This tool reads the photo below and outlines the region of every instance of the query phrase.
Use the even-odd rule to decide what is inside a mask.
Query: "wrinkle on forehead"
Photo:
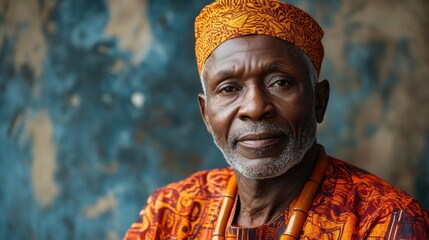
[[[240,65],[238,64],[239,58],[234,58],[234,56],[243,52],[251,54],[252,52],[269,49],[263,39],[271,39],[274,44],[280,44],[284,45],[284,48],[282,47],[285,51],[280,54],[274,50],[272,51],[273,55],[279,54],[278,58],[281,60],[283,56],[287,55],[291,58],[298,58],[305,64],[305,70],[309,76],[313,87],[317,84],[318,78],[316,70],[314,65],[306,54],[301,50],[289,42],[269,36],[261,35],[250,35],[228,40],[220,45],[212,52],[203,65],[202,71],[200,77],[204,95],[206,92],[204,79],[207,79],[207,74],[212,74],[213,64],[217,63],[216,59],[227,59],[227,63],[232,62],[232,67],[225,67],[225,69],[221,69],[216,73],[216,77],[223,75],[225,76],[230,75],[236,70],[233,69]],[[271,63],[267,63],[261,62],[264,66],[261,67],[271,67],[277,63],[275,61]],[[238,39],[245,42],[238,45],[233,43]],[[251,63],[250,66],[254,66]]]

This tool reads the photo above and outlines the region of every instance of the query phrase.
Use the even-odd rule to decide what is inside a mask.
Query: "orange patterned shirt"
[[[308,216],[302,230],[301,239],[429,239],[429,214],[418,202],[408,195],[375,176],[340,160],[327,156],[322,157],[329,157],[329,164],[325,172],[323,182],[308,213]],[[133,223],[123,239],[210,239],[219,213],[222,194],[233,171],[229,168],[199,172],[180,182],[171,184],[158,190],[149,197],[146,207],[141,211],[139,220]],[[277,239],[284,230],[287,223],[288,209],[268,224],[253,228],[243,228],[230,223],[226,232],[226,239]]]

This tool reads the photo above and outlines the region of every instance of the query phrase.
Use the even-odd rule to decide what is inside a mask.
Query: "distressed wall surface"
[[[134,220],[149,194],[158,187],[183,178],[196,170],[225,166],[220,154],[215,148],[200,119],[196,96],[200,90],[193,50],[193,20],[203,6],[210,1],[146,0],[0,0],[0,206],[2,213],[0,220],[0,239],[119,239]],[[429,209],[429,67],[428,2],[424,0],[378,0],[337,0],[315,1],[291,1],[311,13],[325,28],[325,57],[321,77],[330,79],[332,91],[326,119],[320,127],[318,140],[325,145],[328,153],[373,172],[416,197]]]

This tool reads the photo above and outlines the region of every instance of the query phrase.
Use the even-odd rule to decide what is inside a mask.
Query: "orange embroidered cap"
[[[318,74],[320,73],[321,64],[324,54],[324,50],[321,40],[323,37],[323,30],[319,25],[312,17],[302,10],[289,4],[275,0],[217,0],[211,4],[206,6],[197,17],[195,21],[195,39],[196,37],[195,49],[198,71],[201,76],[203,66],[206,60],[215,49],[221,44],[229,39],[252,34],[267,35],[281,39],[290,42],[305,53],[313,63]]]

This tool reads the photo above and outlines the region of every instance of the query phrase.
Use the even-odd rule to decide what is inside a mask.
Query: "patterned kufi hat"
[[[321,42],[323,35],[323,31],[319,25],[310,15],[298,8],[286,3],[275,0],[218,0],[203,9],[195,21],[195,37],[196,39],[195,50],[199,75],[201,75],[202,68],[209,55],[222,43],[230,39],[242,36],[255,34],[272,36],[290,42],[305,53],[313,63],[319,75],[324,52],[323,46]]]

